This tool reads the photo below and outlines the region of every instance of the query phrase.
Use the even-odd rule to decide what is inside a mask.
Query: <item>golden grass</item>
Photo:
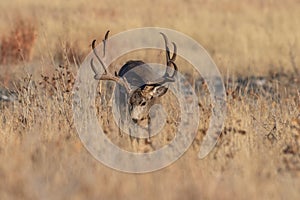
[[[86,2],[82,0],[69,2],[62,2],[57,0],[49,1],[38,1],[29,0],[25,1],[2,1],[0,5],[2,12],[0,27],[0,32],[4,34],[9,32],[13,25],[15,18],[20,17],[30,20],[37,21],[38,31],[38,40],[35,45],[34,55],[37,60],[43,56],[51,60],[51,55],[55,54],[60,43],[58,41],[78,42],[78,51],[89,52],[89,42],[98,37],[102,37],[106,30],[110,29],[113,34],[136,27],[157,26],[175,29],[191,36],[207,49],[223,72],[242,73],[246,70],[252,73],[265,73],[271,68],[277,69],[281,67],[285,69],[292,69],[289,52],[299,52],[299,21],[300,15],[298,11],[300,7],[299,1],[293,0],[288,0],[283,3],[279,0],[255,1],[204,0],[198,1],[191,0],[174,2],[170,1],[147,1],[141,2],[136,0],[126,1],[94,1]],[[299,63],[299,56],[296,56],[296,63]]]
[[[36,23],[37,36],[33,49],[33,57],[31,62],[22,62],[17,65],[0,65],[1,84],[10,85],[1,81],[15,75],[8,82],[19,92],[19,101],[10,103],[0,101],[0,199],[233,199],[299,199],[300,183],[300,96],[299,74],[295,74],[299,67],[299,36],[300,2],[296,0],[238,1],[220,0],[155,1],[120,1],[58,1],[11,0],[0,2],[0,36],[7,37],[13,28],[14,21],[21,18]],[[207,127],[210,109],[205,99],[201,100],[201,113],[203,117],[195,141],[186,153],[175,164],[156,172],[137,175],[123,173],[111,169],[96,161],[82,145],[73,124],[71,102],[71,90],[77,70],[71,55],[75,55],[76,59],[90,51],[90,42],[97,36],[100,40],[107,29],[112,30],[112,34],[129,29],[144,26],[157,26],[175,29],[191,36],[205,47],[219,66],[225,81],[229,83],[231,77],[257,75],[266,75],[272,91],[247,92],[245,88],[239,92],[235,90],[235,85],[227,88],[228,96],[227,117],[222,135],[215,149],[204,160],[198,160],[197,154]],[[106,108],[101,100],[99,119],[108,130],[112,130],[108,136],[116,143],[132,151],[149,151],[149,145],[132,141],[127,137],[118,137],[117,129],[113,123],[107,124],[110,114],[106,115]],[[180,59],[179,62],[187,68],[179,68],[184,73],[191,73],[191,69]],[[164,143],[169,135],[161,135],[155,140]],[[177,104],[172,101],[168,101],[172,109]],[[175,125],[171,123],[167,130],[174,129]],[[172,99],[172,95],[163,100]]]

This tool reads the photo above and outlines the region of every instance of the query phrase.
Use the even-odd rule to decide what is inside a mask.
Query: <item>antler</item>
[[[117,74],[113,75],[107,72],[106,67],[102,60],[101,59],[98,55],[96,51],[95,46],[96,40],[93,40],[92,45],[91,44],[93,52],[96,58],[104,69],[104,73],[102,74],[100,74],[98,73],[94,64],[94,58],[91,59],[90,64],[93,71],[95,73],[94,78],[94,79],[99,80],[111,80],[116,82],[124,87],[127,91],[129,94],[131,91],[129,85],[126,80],[119,76]],[[106,44],[107,39],[110,31],[108,30],[105,35],[104,39],[102,40],[103,44],[103,56],[105,56]]]
[[[173,41],[172,43],[174,48],[172,58],[170,55],[170,50],[168,46],[168,39],[166,35],[164,33],[160,32],[161,36],[162,35],[165,42],[166,56],[166,62],[167,66],[165,74],[160,78],[156,80],[151,82],[147,82],[146,85],[159,85],[163,84],[167,82],[173,82],[175,81],[174,77],[177,73],[178,69],[176,63],[175,65],[175,61],[177,54],[177,47],[175,43]],[[173,66],[174,70],[173,74],[170,76],[168,72],[168,68],[170,67]]]

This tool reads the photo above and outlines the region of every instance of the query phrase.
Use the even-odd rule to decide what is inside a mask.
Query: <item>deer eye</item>
[[[141,106],[145,106],[146,104],[146,102],[142,102],[141,105]]]

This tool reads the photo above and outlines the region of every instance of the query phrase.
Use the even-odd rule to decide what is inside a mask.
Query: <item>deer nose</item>
[[[138,122],[138,119],[132,118],[133,122],[136,123]]]

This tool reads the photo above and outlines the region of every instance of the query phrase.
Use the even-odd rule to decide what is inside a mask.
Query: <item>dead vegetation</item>
[[[297,24],[299,3],[289,0],[283,5],[278,1],[245,1],[241,2],[215,1],[186,1],[181,3],[152,5],[157,15],[152,14],[145,1],[145,9],[132,10],[132,14],[147,14],[147,17],[135,18],[120,5],[113,7],[109,4],[104,4],[99,8],[99,2],[95,3],[92,9],[83,1],[73,2],[69,4],[57,3],[46,1],[37,4],[30,0],[21,2],[27,10],[23,11],[23,15],[30,15],[33,8],[39,7],[35,12],[47,26],[41,27],[38,21],[33,24],[27,21],[17,23],[9,34],[2,34],[0,58],[1,95],[8,95],[7,91],[14,91],[15,101],[9,102],[0,101],[0,199],[7,199],[233,199],[300,199],[300,99],[299,58],[296,53],[299,49],[298,28]],[[207,131],[211,109],[207,90],[200,76],[192,71],[186,61],[180,59],[177,64],[190,82],[199,96],[199,109],[201,117],[196,138],[187,152],[176,162],[168,167],[156,172],[138,175],[122,173],[109,168],[95,160],[83,146],[74,127],[72,108],[72,91],[77,71],[78,64],[89,47],[89,43],[96,36],[102,37],[103,21],[107,21],[113,29],[121,31],[139,25],[148,26],[153,25],[170,27],[188,33],[207,48],[220,67],[223,76],[227,94],[227,116],[221,137],[215,149],[203,160],[199,160],[197,156],[203,137]],[[162,102],[167,113],[171,113],[167,118],[167,124],[162,133],[153,138],[153,143],[149,144],[142,140],[132,140],[127,134],[121,133],[112,119],[110,98],[113,84],[106,81],[99,86],[99,94],[96,100],[99,123],[103,126],[108,138],[113,142],[128,151],[141,152],[153,151],[170,142],[174,137],[174,132],[179,122],[176,98],[169,92]],[[67,31],[55,20],[58,15],[69,29],[77,31]],[[21,67],[14,79],[10,79],[11,68]],[[11,3],[3,13],[15,11],[18,6]],[[149,57],[141,57],[148,62],[161,56],[154,53]],[[8,25],[1,21],[0,30],[6,29]],[[179,21],[169,21],[175,14]],[[73,23],[87,18],[86,23]],[[129,59],[121,57],[119,61],[121,66],[123,61]],[[55,3],[59,4],[60,12],[56,11]],[[76,10],[81,10],[81,15],[74,14]],[[11,88],[6,88],[8,78]],[[131,8],[125,2],[125,8]],[[64,41],[58,38],[69,38]]]
[[[0,43],[0,64],[2,65],[11,64],[15,64],[21,61],[26,62],[30,61],[32,58],[32,53],[37,34],[37,29],[36,24],[29,20],[19,18],[19,19],[15,20],[14,23],[13,29],[6,35],[2,35],[2,37]]]

